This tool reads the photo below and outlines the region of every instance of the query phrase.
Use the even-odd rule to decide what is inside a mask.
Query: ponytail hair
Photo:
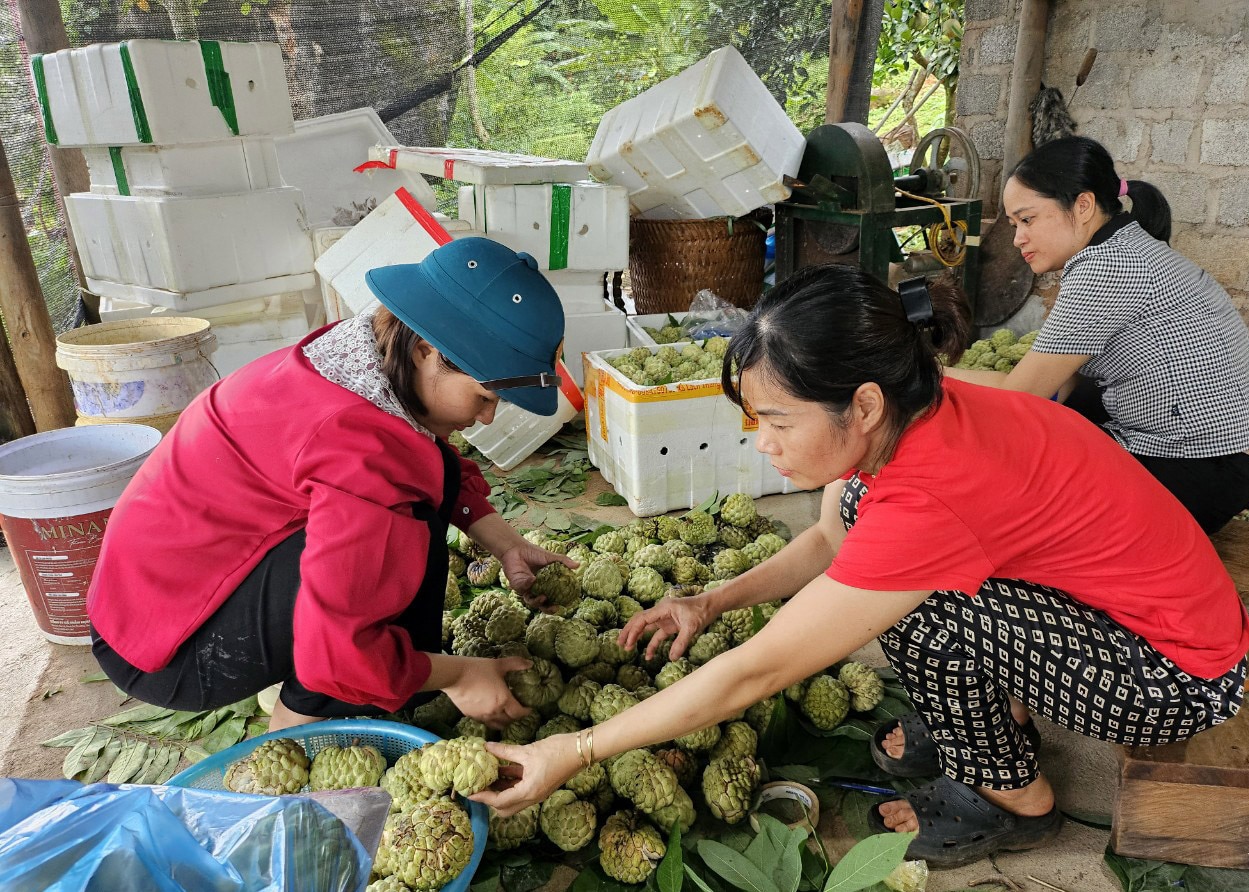
[[[894,442],[913,417],[940,404],[942,373],[938,352],[955,362],[962,355],[970,330],[970,311],[964,295],[949,279],[928,282],[933,311],[931,323],[910,323],[898,293],[859,268],[841,264],[807,267],[776,286],[761,299],[742,328],[731,339],[721,380],[726,396],[745,411],[740,386],[741,374],[749,369],[764,375],[794,399],[821,404],[838,425],[861,384],[875,382],[886,398],[886,426]]]
[[[1084,136],[1069,136],[1053,140],[1040,146],[1018,163],[1008,176],[1034,192],[1054,200],[1066,211],[1070,211],[1079,195],[1085,192],[1093,193],[1099,208],[1110,217],[1126,211],[1120,198],[1123,182],[1115,171],[1113,160],[1105,148],[1096,141]],[[1133,202],[1130,214],[1150,236],[1167,243],[1171,235],[1171,213],[1169,203],[1159,190],[1151,184],[1140,180],[1129,180],[1127,194]]]

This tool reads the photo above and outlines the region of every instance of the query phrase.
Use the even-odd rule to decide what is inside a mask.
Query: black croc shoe
[[[898,777],[931,777],[941,773],[938,749],[927,728],[917,713],[908,713],[893,722],[884,722],[878,727],[873,736],[871,751],[874,762],[885,772]],[[884,739],[899,725],[903,730],[906,742],[902,758],[893,758],[883,749]],[[1041,739],[1038,727],[1031,717],[1020,728],[1033,746],[1034,755],[1040,752]]]
[[[969,787],[945,776],[905,794],[905,799],[912,805],[921,829],[908,847],[905,858],[926,860],[932,867],[953,868],[979,860],[1000,851],[1016,851],[1034,848],[1052,840],[1061,829],[1063,818],[1056,805],[1045,815],[1033,817],[1015,815],[990,803]],[[892,832],[884,823],[877,804],[869,808],[868,823],[876,833]]]

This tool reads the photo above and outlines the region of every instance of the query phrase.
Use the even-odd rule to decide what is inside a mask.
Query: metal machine
[[[776,269],[778,282],[804,266],[838,262],[856,265],[885,281],[890,281],[890,263],[904,264],[904,276],[927,275],[950,269],[970,299],[978,284],[980,230],[982,203],[979,199],[980,160],[972,142],[962,131],[950,127],[930,131],[915,146],[908,175],[896,176],[884,147],[871,129],[856,123],[836,123],[819,126],[808,136],[804,156],[789,199],[776,205]]]

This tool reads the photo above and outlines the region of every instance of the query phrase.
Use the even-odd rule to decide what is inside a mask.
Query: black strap
[[[544,372],[535,375],[511,377],[479,382],[482,387],[492,391],[522,387],[559,387],[562,381],[560,375]]]
[[[921,327],[931,326],[933,319],[933,308],[927,280],[922,277],[901,281],[898,286],[898,292],[902,306],[908,321]]]

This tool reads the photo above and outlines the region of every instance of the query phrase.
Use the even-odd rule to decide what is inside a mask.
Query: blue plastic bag
[[[372,860],[359,841],[342,822],[317,803],[302,797],[266,797],[175,787],[0,779],[0,888],[8,892],[116,892],[280,892],[284,890],[323,890],[359,892],[367,883]]]

